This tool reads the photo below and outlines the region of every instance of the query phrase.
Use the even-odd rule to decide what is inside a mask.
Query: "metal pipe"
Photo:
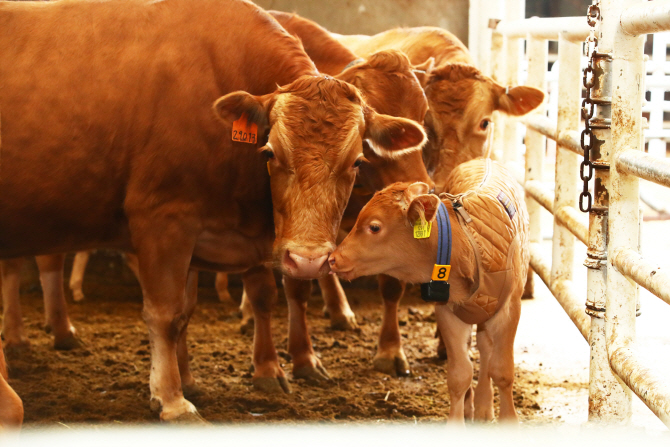
[[[653,156],[636,149],[628,149],[621,152],[616,159],[616,166],[619,172],[642,178],[666,187],[670,187],[670,160]]]
[[[623,11],[620,18],[621,30],[625,33],[632,36],[666,31],[670,31],[670,1],[656,0],[652,2],[642,2],[628,8]]]
[[[610,363],[614,371],[621,379],[647,406],[666,426],[670,428],[670,388],[668,384],[667,375],[660,374],[655,370],[645,366],[636,353],[640,351],[633,342],[629,342],[622,345],[610,348]]]
[[[531,258],[530,265],[547,286],[563,309],[585,339],[588,341],[589,327],[590,324],[588,316],[583,312],[583,300],[578,299],[573,287],[572,281],[566,280],[551,281],[551,269],[548,263],[542,255],[543,251],[540,244],[535,243],[530,245],[530,252]]]
[[[556,217],[556,211],[565,206],[575,207],[577,194],[575,180],[577,176],[578,166],[576,154],[567,150],[562,146],[558,145],[556,154],[555,177],[554,223],[551,277],[553,282],[560,280],[567,281],[572,279],[574,259],[574,239],[570,231],[562,226]],[[557,130],[557,134],[567,131],[578,129],[580,120],[580,109],[581,81],[580,60],[581,50],[580,45],[570,41],[561,33],[559,37],[559,96]]]
[[[553,214],[554,210],[554,204],[552,194],[550,191],[543,187],[542,182],[535,180],[525,182],[524,188],[529,196],[534,199],[537,203],[543,207],[548,211]]]
[[[490,67],[491,71],[490,75],[493,80],[499,83],[504,83],[505,71],[505,59],[503,56],[504,40],[501,34],[493,34],[491,44],[491,60]],[[505,127],[502,124],[502,114],[494,110],[493,117],[494,123],[500,123],[500,125],[495,125],[493,131],[494,131],[493,146],[493,155],[494,159],[502,160],[504,137],[504,131]]]
[[[515,86],[519,84],[519,72],[520,62],[523,53],[522,40],[520,37],[513,37],[505,36],[504,50],[505,60],[505,65],[504,78],[501,79],[503,86]],[[518,138],[517,119],[507,114],[499,114],[499,122],[496,127],[504,124],[503,141],[503,145],[502,149],[503,153],[502,163],[519,161],[519,147],[520,139]],[[525,0],[505,0],[505,21],[513,21],[524,18],[525,12]]]
[[[558,40],[559,34],[563,33],[565,39],[574,42],[579,42],[584,40],[589,34],[589,28],[584,17],[542,18],[536,17],[522,20],[508,21],[501,22],[493,33],[500,34],[510,38],[524,38],[528,36],[548,40]]]
[[[556,125],[554,122],[545,116],[542,116],[533,114],[520,119],[520,122],[527,126],[529,128],[557,142],[557,143],[579,155],[584,153],[579,142],[580,135],[578,131],[574,130],[561,132],[561,136],[557,134]]]
[[[643,80],[644,76],[643,46],[644,38],[628,35],[621,31],[618,12],[635,3],[639,0],[604,0],[601,6],[607,41],[611,42],[612,60],[612,108],[610,160],[610,176],[608,237],[609,251],[613,253],[620,249],[638,250],[639,241],[639,178],[620,171],[619,164],[615,162],[620,154],[629,149],[639,150],[642,140],[642,120],[641,105],[644,94]],[[607,263],[607,293],[605,307],[605,327],[609,364],[621,379],[626,376],[618,367],[622,366],[621,362],[612,362],[618,350],[629,347],[635,338],[635,324],[637,297],[637,286],[616,270],[610,257]],[[630,422],[632,414],[632,395],[630,389],[620,385],[620,399],[610,401],[609,421]]]
[[[670,305],[670,274],[666,273],[661,268],[645,260],[634,250],[623,248],[618,248],[611,256],[611,262],[618,272],[633,280],[640,285]]]
[[[581,216],[575,208],[571,206],[563,206],[557,210],[555,217],[562,226],[566,228],[579,240],[586,245],[588,245],[588,229],[586,225],[579,220],[581,220]]]

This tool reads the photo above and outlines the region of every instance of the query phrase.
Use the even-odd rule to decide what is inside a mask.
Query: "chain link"
[[[583,85],[586,91],[586,94],[581,107],[581,115],[585,122],[585,128],[582,132],[580,141],[581,147],[584,153],[584,158],[580,165],[580,177],[583,182],[583,190],[580,194],[579,199],[579,207],[582,212],[590,212],[592,205],[592,196],[589,190],[589,181],[593,178],[594,168],[590,158],[590,151],[593,147],[595,136],[592,129],[591,122],[595,112],[595,103],[591,97],[591,90],[595,85],[595,81],[594,58],[597,52],[598,41],[596,37],[594,28],[600,18],[599,0],[594,0],[593,4],[589,6],[587,14],[587,21],[591,29],[590,34],[585,43],[585,55],[589,58],[588,65],[584,71],[583,78]]]

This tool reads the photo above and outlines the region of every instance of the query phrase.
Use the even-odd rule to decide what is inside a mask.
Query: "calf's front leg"
[[[399,302],[403,295],[405,290],[405,283],[386,275],[378,275],[379,289],[383,300],[384,308],[378,346],[378,350],[373,361],[374,370],[388,374],[394,377],[402,376],[406,376],[410,374],[410,367],[402,346],[398,320],[398,308]]]
[[[12,388],[7,384],[8,377],[4,354],[2,348],[2,343],[0,340],[0,437],[3,429],[16,429],[21,426],[23,419],[24,413],[22,401]]]
[[[21,309],[19,292],[20,288],[20,272],[24,262],[24,258],[14,258],[0,261],[0,270],[2,278],[1,286],[3,305],[3,321],[2,334],[7,348],[19,349],[26,348],[31,344],[25,335]]]

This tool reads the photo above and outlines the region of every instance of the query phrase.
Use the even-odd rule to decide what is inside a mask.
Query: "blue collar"
[[[343,72],[352,67],[361,63],[365,62],[365,59],[359,58],[352,61],[348,64],[345,67],[342,71]]]
[[[449,299],[449,285],[448,281],[450,268],[450,262],[452,246],[452,237],[450,220],[448,212],[444,203],[440,202],[437,214],[438,240],[438,246],[436,263],[433,269],[432,278],[430,282],[421,284],[421,297],[424,301],[446,303]]]

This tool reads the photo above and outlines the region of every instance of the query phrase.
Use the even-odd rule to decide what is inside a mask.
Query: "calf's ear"
[[[498,95],[496,109],[509,115],[516,116],[524,115],[536,108],[543,102],[545,95],[542,91],[536,88],[524,86],[519,86],[505,89],[501,86],[497,85]]]
[[[219,118],[225,122],[230,123],[237,120],[244,114],[246,114],[248,122],[257,124],[260,129],[264,129],[268,123],[268,105],[272,95],[259,96],[255,96],[243,91],[238,91],[227,94],[216,100],[213,107],[215,113]]]
[[[413,198],[407,210],[407,218],[409,223],[413,225],[418,221],[426,221],[431,222],[435,220],[440,202],[440,200],[435,194],[422,194]]]
[[[431,57],[424,62],[418,65],[412,67],[412,69],[419,82],[424,89],[427,84],[430,77],[430,74],[434,67],[434,63],[435,59]]]
[[[412,151],[420,150],[426,140],[426,136],[423,127],[411,120],[404,118],[390,116],[376,113],[371,108],[367,107],[364,113],[366,127],[364,138],[368,140],[373,151],[378,155],[384,158],[393,158]]]

